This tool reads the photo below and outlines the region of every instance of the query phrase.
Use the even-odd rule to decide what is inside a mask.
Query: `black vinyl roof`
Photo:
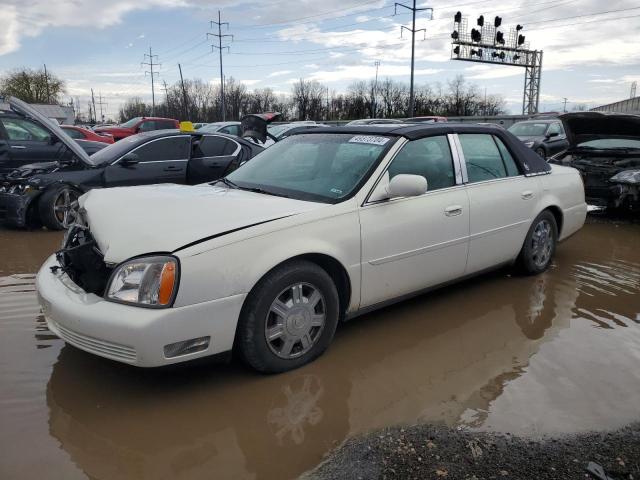
[[[445,122],[439,123],[431,123],[399,125],[395,124],[377,125],[359,125],[336,127],[320,127],[291,135],[341,134],[364,135],[380,135],[405,138],[409,140],[415,140],[431,136],[453,134],[490,134],[500,138],[507,147],[518,164],[522,174],[533,175],[548,173],[551,169],[550,165],[534,151],[524,145],[522,141],[506,130],[496,125],[482,125],[469,123]]]

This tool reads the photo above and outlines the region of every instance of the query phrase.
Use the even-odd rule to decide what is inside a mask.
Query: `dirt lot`
[[[270,478],[294,478],[314,468],[347,439],[353,439],[315,474],[334,472],[336,477],[439,478],[527,478],[523,472],[534,472],[528,478],[581,478],[585,460],[598,461],[619,475],[632,473],[638,479],[638,428],[629,426],[640,419],[640,224],[598,215],[574,238],[559,247],[552,270],[538,277],[520,277],[503,270],[367,315],[342,326],[326,356],[302,369],[277,376],[257,375],[235,362],[230,365],[197,364],[158,370],[141,370],[103,360],[66,345],[47,330],[36,301],[33,276],[43,259],[59,246],[60,233],[0,230],[0,432],[0,478]],[[590,431],[619,431],[612,436],[590,435]],[[530,444],[543,437],[561,440]],[[523,440],[498,435],[504,431]]]

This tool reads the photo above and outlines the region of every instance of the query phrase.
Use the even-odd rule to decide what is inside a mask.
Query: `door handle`
[[[527,200],[532,199],[534,196],[534,192],[532,191],[524,191],[523,193],[522,191],[521,197],[522,199]]]
[[[182,167],[173,166],[169,166],[165,168],[164,171],[177,171],[182,170]]]
[[[446,207],[444,212],[446,216],[456,216],[461,215],[463,211],[462,206],[458,205],[453,205],[448,207]]]
[[[14,149],[26,149],[26,146],[18,145],[12,145],[11,148]]]

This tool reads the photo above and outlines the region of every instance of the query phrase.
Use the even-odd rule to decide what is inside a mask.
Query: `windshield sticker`
[[[341,195],[343,192],[342,190],[335,188],[333,188],[329,191],[332,193]]]
[[[349,141],[349,143],[360,143],[376,145],[385,145],[389,140],[389,138],[380,136],[371,136],[360,135],[352,137]]]

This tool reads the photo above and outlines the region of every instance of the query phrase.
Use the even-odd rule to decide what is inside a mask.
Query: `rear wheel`
[[[81,194],[78,190],[68,185],[62,185],[46,190],[42,195],[38,203],[40,218],[44,226],[53,230],[62,230],[68,228],[76,219],[78,207],[78,199]]]
[[[533,275],[544,272],[550,265],[554,255],[558,236],[557,225],[554,215],[546,209],[535,218],[528,232],[518,260],[521,268],[525,274]]]
[[[331,278],[324,269],[311,262],[305,261],[295,261],[277,267],[263,278],[250,294],[243,308],[238,328],[238,346],[242,355],[247,363],[258,371],[272,373],[281,372],[297,368],[313,360],[323,353],[332,341],[339,318],[339,299],[337,289]]]

